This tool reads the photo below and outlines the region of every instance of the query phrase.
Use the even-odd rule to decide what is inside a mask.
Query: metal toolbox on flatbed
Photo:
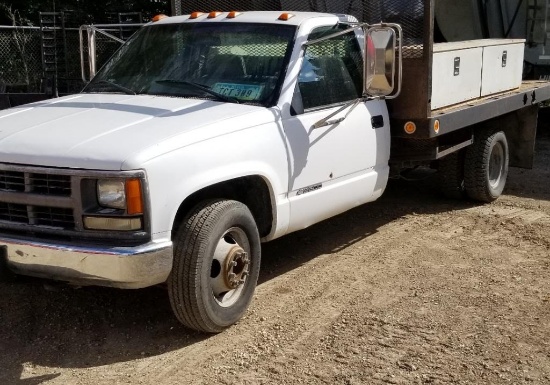
[[[516,39],[484,39],[480,40],[443,43],[434,43],[433,50],[432,85],[431,106],[434,110],[492,94],[519,88],[521,84],[524,46],[524,40]]]

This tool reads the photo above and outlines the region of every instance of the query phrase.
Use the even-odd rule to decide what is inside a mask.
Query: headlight
[[[146,221],[144,210],[145,208],[143,179],[136,177],[125,178],[123,177],[112,177],[114,178],[89,179],[83,183],[83,197],[84,215],[82,216],[84,228],[88,230],[129,231],[143,230]]]
[[[114,179],[104,179],[97,181],[97,195],[99,204],[104,207],[119,209],[126,209],[126,188],[124,180]]]

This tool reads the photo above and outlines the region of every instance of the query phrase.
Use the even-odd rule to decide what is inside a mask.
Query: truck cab
[[[74,283],[136,289],[166,282],[172,307],[179,320],[191,328],[216,333],[237,321],[245,312],[253,296],[260,266],[260,244],[378,198],[384,192],[389,174],[390,140],[389,116],[384,98],[368,97],[364,62],[366,45],[363,30],[351,16],[318,13],[244,12],[216,12],[164,18],[145,26],[114,55],[80,94],[10,109],[0,112],[0,243],[4,270]],[[388,59],[366,56],[373,68],[387,68]]]

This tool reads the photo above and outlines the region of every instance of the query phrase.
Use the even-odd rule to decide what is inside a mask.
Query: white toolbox
[[[518,39],[484,39],[479,40],[444,43],[435,43],[433,47],[432,86],[431,105],[432,109],[437,109],[496,93],[520,88],[522,77],[524,45],[524,40]]]

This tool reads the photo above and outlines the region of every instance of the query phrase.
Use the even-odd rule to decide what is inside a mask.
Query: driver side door
[[[289,196],[290,206],[290,231],[295,231],[379,197],[384,190],[389,172],[389,119],[384,101],[363,101],[352,105],[362,94],[363,55],[354,32],[346,34],[307,47],[295,91],[293,106],[300,106],[293,109],[294,115],[283,122],[290,158]],[[315,129],[315,124],[346,106],[344,109],[329,119],[326,125]],[[314,31],[309,39],[317,39],[324,31]]]

